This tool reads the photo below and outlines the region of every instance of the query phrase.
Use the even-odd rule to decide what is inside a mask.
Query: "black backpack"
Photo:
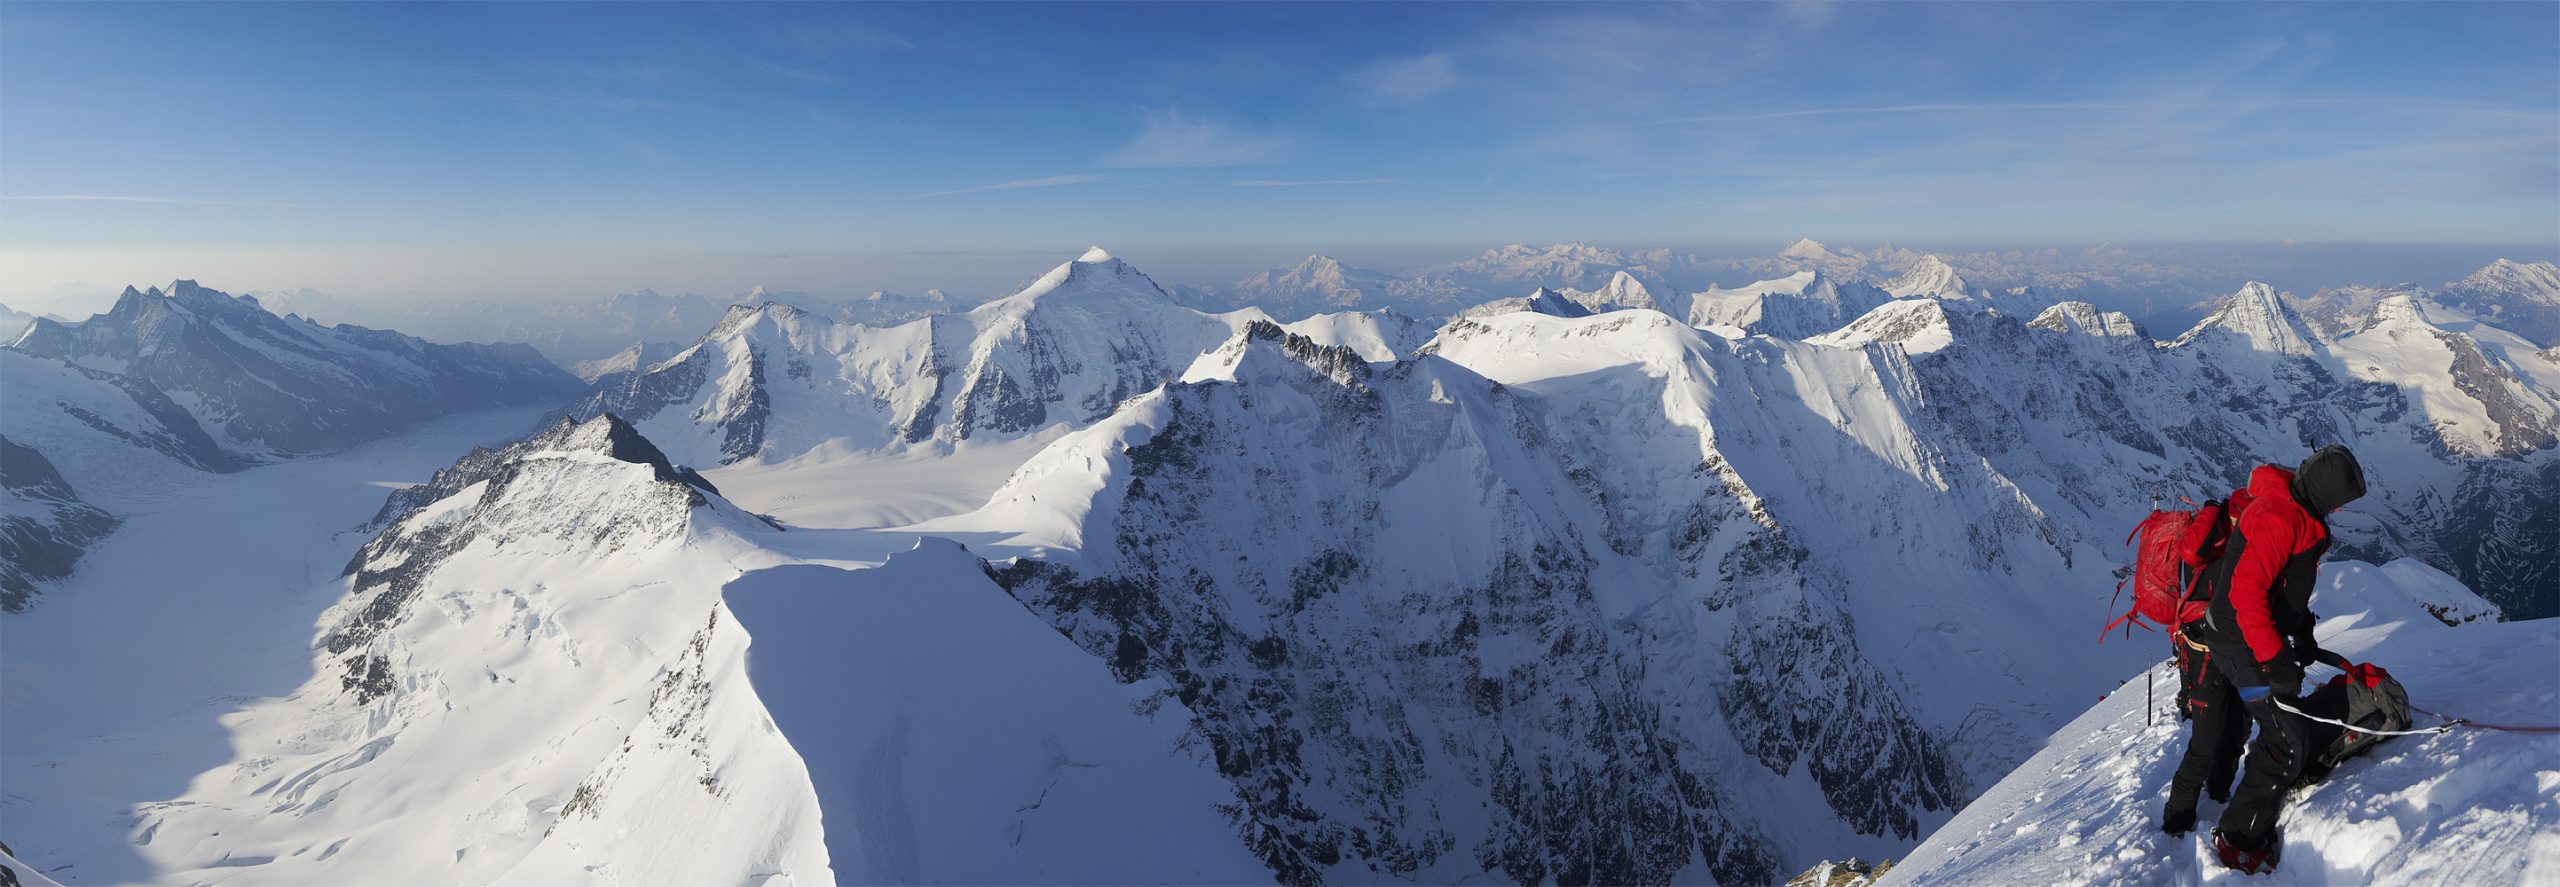
[[[2412,725],[2407,695],[2399,682],[2387,674],[2378,674],[2371,686],[2342,674],[2335,676],[2301,701],[2301,711],[2316,718],[2332,720],[2374,731],[2405,731]],[[2321,782],[2341,762],[2363,753],[2388,737],[2311,719],[2308,724],[2308,746],[2314,751],[2304,765],[2301,785]]]

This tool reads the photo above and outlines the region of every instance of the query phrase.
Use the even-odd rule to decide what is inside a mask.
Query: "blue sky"
[[[1372,245],[1584,241],[1631,245],[1699,243],[2085,241],[2560,242],[2560,4],[2283,4],[1143,5],[23,4],[0,6],[0,254],[12,286],[154,278],[156,269],[211,266],[284,287],[301,266],[344,289],[528,289],[654,285],[631,269],[777,269],[782,278],[849,272],[807,257],[1067,251],[1102,242],[1122,252],[1241,249],[1258,256]]]

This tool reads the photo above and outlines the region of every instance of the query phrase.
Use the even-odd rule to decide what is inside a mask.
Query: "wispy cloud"
[[[1370,101],[1385,104],[1398,104],[1420,101],[1443,93],[1457,85],[1459,80],[1456,64],[1451,53],[1439,52],[1419,56],[1382,59],[1363,66],[1345,75],[1345,79]]]
[[[891,51],[912,49],[912,43],[894,33],[853,24],[831,24],[794,27],[785,32],[784,41],[817,58],[829,58],[842,51]]]
[[[1175,108],[1149,112],[1138,136],[1100,159],[1104,166],[1128,168],[1196,168],[1242,166],[1270,161],[1291,143],[1286,137],[1248,131],[1223,122],[1189,115]]]
[[[654,164],[665,164],[669,159],[669,154],[663,149],[649,142],[625,134],[611,133],[606,136],[607,141],[639,156]]]
[[[985,192],[1062,186],[1088,183],[1103,180],[1104,176],[1093,174],[1070,174],[1035,179],[1015,180],[965,188],[921,193],[914,196],[921,197],[945,196]]]
[[[268,202],[212,200],[150,196],[70,194],[47,194],[43,195],[0,195],[0,201],[43,202],[83,202],[161,204],[283,208],[310,208],[307,204]]]
[[[1649,125],[1665,125],[1762,121],[1808,117],[1975,112],[1990,113],[2057,111],[2118,110],[2163,107],[2155,103],[2097,102],[2039,102],[2035,103],[1938,103],[1853,107],[1812,108],[1740,114],[1691,116],[1658,121]]]
[[[1390,184],[1399,181],[1391,178],[1362,178],[1357,179],[1303,180],[1281,180],[1255,179],[1230,182],[1231,187],[1292,187],[1315,186],[1356,186]]]

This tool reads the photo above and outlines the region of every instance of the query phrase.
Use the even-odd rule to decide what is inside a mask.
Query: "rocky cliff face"
[[[119,519],[83,501],[41,453],[0,436],[0,611],[22,612],[38,591],[38,583],[68,577],[89,546],[118,526]]]
[[[1564,875],[1659,881],[1693,863],[1726,880],[1775,878],[1779,861],[1819,858],[1818,829],[1841,841],[1912,835],[2027,754],[2087,688],[2071,683],[2091,655],[2147,662],[2154,649],[2058,647],[2043,640],[2091,628],[2092,591],[2112,586],[2123,531],[2150,502],[2229,489],[2258,461],[2291,461],[2317,442],[2348,441],[2390,485],[2335,521],[2343,549],[2430,554],[2530,584],[2544,573],[2549,447],[2500,458],[2475,451],[2416,404],[2495,377],[2518,403],[2549,403],[2538,375],[2498,369],[2514,348],[2443,349],[2448,367],[2434,381],[2372,378],[2256,287],[2176,345],[2153,342],[2122,315],[2060,305],[2034,321],[1907,298],[1816,342],[1709,336],[1647,311],[1564,318],[1527,310],[1454,321],[1412,361],[1371,365],[1268,326],[1250,326],[1170,386],[1053,445],[980,512],[947,521],[950,530],[1052,527],[1016,538],[1040,554],[992,567],[990,575],[1126,679],[1168,681],[1244,799],[1237,820],[1253,849],[1286,881],[1455,876],[1473,864],[1525,879]],[[1794,798],[1821,811],[1782,834],[1761,833],[1727,812],[1734,796]],[[1636,835],[1637,849],[1576,869],[1578,822]],[[2408,338],[2444,345],[2434,326]]]
[[[1820,811],[1827,831],[1912,836],[1964,796],[1962,769],[1892,693],[1853,640],[1830,577],[1805,571],[1803,552],[1717,467],[1701,464],[1691,484],[1713,490],[1684,515],[1683,567],[1706,582],[1657,575],[1639,561],[1651,541],[1620,517],[1616,479],[1558,440],[1542,404],[1435,356],[1379,366],[1257,324],[1174,384],[1053,448],[1071,462],[1086,442],[1122,441],[1082,522],[1082,549],[991,567],[996,580],[1127,680],[1161,678],[1192,713],[1209,753],[1238,790],[1237,830],[1283,881],[1302,883],[1493,872],[1524,881],[1658,882],[1711,876],[1726,883],[1775,880],[1795,836],[1770,834],[1738,802],[1746,794],[1773,790]],[[1060,472],[1035,460],[988,509],[1027,508]]]

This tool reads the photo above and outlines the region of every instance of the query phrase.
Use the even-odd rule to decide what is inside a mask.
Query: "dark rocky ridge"
[[[1525,883],[1665,883],[1697,861],[1725,883],[1767,883],[1785,875],[1778,852],[1725,787],[1736,766],[1782,774],[1810,760],[1824,802],[1861,832],[1917,837],[1921,815],[1953,808],[1966,795],[1960,771],[1930,734],[1881,693],[1838,697],[1825,687],[1840,675],[1882,687],[1837,614],[1803,605],[1803,556],[1742,500],[1698,514],[1700,537],[1726,532],[1767,536],[1766,544],[1727,549],[1725,595],[1695,605],[1732,614],[1732,637],[1659,636],[1607,617],[1595,597],[1603,562],[1619,557],[1594,500],[1552,511],[1531,503],[1551,494],[1609,496],[1604,482],[1571,480],[1570,456],[1549,448],[1535,406],[1434,357],[1357,369],[1303,339],[1252,324],[1229,344],[1237,361],[1298,364],[1275,392],[1270,379],[1171,385],[1161,394],[1169,416],[1150,439],[1127,449],[1127,486],[1112,518],[1111,569],[1096,573],[1030,558],[988,568],[993,579],[1126,680],[1161,678],[1191,712],[1211,758],[1238,790],[1237,832],[1284,883],[1406,878],[1456,862]],[[1510,540],[1483,582],[1456,588],[1414,587],[1377,566],[1394,558],[1377,540],[1388,494],[1423,453],[1464,438],[1557,466],[1555,477],[1514,479],[1491,525],[1450,527],[1449,534]],[[1309,396],[1322,412],[1307,440],[1276,444],[1247,415],[1254,400]],[[1220,524],[1244,536],[1321,540],[1303,563],[1244,566]],[[1694,643],[1724,651],[1723,674],[1679,691],[1657,682]],[[1345,466],[1339,477],[1296,477],[1292,458]],[[1436,384],[1469,390],[1464,408],[1416,395]],[[1731,725],[1741,745],[1698,730],[1707,723]],[[1493,816],[1483,831],[1461,825],[1478,806]],[[1330,515],[1323,528],[1296,525],[1300,514]]]
[[[68,577],[90,546],[119,526],[120,520],[84,502],[41,453],[0,436],[0,501],[15,500],[15,506],[0,521],[0,611],[22,612],[38,592],[38,584]]]

